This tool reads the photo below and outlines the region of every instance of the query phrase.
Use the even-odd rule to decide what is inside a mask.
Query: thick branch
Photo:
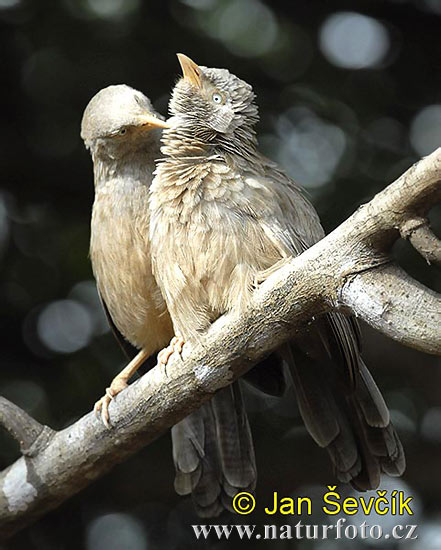
[[[363,318],[372,326],[388,336],[416,349],[435,354],[441,354],[441,296],[428,289],[413,279],[397,266],[384,266],[377,269],[364,272],[346,282],[342,288],[340,295],[342,301],[359,317]]]
[[[21,458],[0,474],[0,536],[7,536],[54,507],[148,443],[211,397],[213,393],[243,374],[264,355],[291,337],[306,320],[338,307],[351,310],[380,330],[398,340],[432,353],[439,353],[439,330],[441,316],[439,296],[403,275],[399,269],[389,265],[387,250],[399,236],[400,227],[411,217],[424,216],[432,205],[441,198],[441,149],[417,164],[325,238],[300,256],[284,263],[256,290],[251,307],[240,316],[230,315],[220,318],[197,344],[185,344],[183,361],[172,355],[166,372],[157,367],[120,394],[110,406],[110,413],[115,429],[107,430],[90,413],[56,435],[34,456]],[[431,315],[423,327],[421,302]]]

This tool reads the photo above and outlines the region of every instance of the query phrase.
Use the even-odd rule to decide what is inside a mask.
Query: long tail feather
[[[323,346],[323,336],[318,333],[317,326],[305,335],[300,346],[296,344],[283,346],[281,352],[292,378],[298,402],[299,409],[308,431],[319,446],[325,448],[329,454],[338,479],[343,482],[349,482],[360,491],[378,488],[382,471],[392,476],[399,476],[404,472],[405,464],[404,452],[397,434],[390,420],[389,411],[379,390],[367,368],[358,356],[358,368],[353,370],[355,377],[354,383],[342,374],[342,368]]]
[[[197,513],[203,517],[217,516],[225,509],[232,510],[232,498],[240,491],[253,491],[256,484],[256,468],[252,437],[244,405],[239,382],[216,393],[211,400],[172,428],[173,456],[176,470],[175,489],[181,495],[191,494]]]

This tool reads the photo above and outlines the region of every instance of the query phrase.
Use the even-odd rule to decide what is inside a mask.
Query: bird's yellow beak
[[[198,65],[187,56],[178,52],[177,56],[182,69],[183,74],[184,78],[190,81],[195,87],[201,88],[201,70]]]
[[[141,126],[145,126],[163,128],[170,128],[170,126],[167,122],[152,114],[143,114],[138,117],[137,121],[140,127]]]

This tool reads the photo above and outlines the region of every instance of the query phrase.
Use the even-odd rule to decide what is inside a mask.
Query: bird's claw
[[[171,356],[176,352],[182,361],[182,352],[185,341],[180,337],[173,337],[168,346],[159,352],[157,358],[159,366],[160,365],[166,366]]]
[[[117,376],[111,383],[110,387],[106,388],[106,392],[104,396],[94,404],[94,412],[97,419],[101,419],[102,422],[107,429],[111,429],[110,418],[108,408],[111,401],[122,391],[128,386],[127,381]]]
[[[94,412],[97,419],[101,419],[102,422],[107,429],[111,429],[110,419],[108,409],[109,404],[112,398],[108,395],[106,389],[106,394],[99,400],[95,403],[94,408]]]

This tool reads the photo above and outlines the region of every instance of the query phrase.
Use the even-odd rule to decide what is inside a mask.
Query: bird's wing
[[[405,466],[404,452],[397,434],[389,418],[389,412],[379,390],[360,356],[360,333],[355,319],[336,313],[330,313],[314,320],[304,328],[298,338],[282,347],[279,351],[292,378],[302,417],[308,430],[317,443],[328,450],[339,480],[349,482],[360,491],[378,487],[381,471],[394,476],[403,474]],[[250,211],[248,223],[260,226],[269,241],[269,247],[277,247],[283,256],[298,255],[324,236],[318,217],[313,207],[293,181],[268,162],[260,175],[254,176],[257,181],[249,183],[266,199],[252,201],[256,210]]]
[[[264,233],[269,245],[279,251],[281,257],[297,256],[325,236],[317,213],[301,188],[285,174],[278,169],[273,162],[263,159],[261,172],[256,174],[245,174],[244,178],[252,189],[252,194],[245,208],[246,216],[250,225],[255,224],[259,231]],[[359,369],[360,351],[359,346],[360,342],[359,333],[356,320],[334,312],[324,315],[329,331],[317,330],[323,344],[328,348],[344,375],[344,379],[353,387],[355,383]]]
[[[360,490],[372,489],[378,485],[382,471],[391,475],[401,475],[405,466],[403,449],[389,417],[389,413],[379,390],[360,356],[360,333],[355,319],[333,312],[316,319],[305,327],[298,338],[282,347],[279,351],[292,377],[302,417],[308,430],[317,443],[326,449],[330,455],[339,479],[351,483]],[[268,161],[263,163],[262,174],[254,175],[255,181],[250,183],[264,199],[254,200],[255,210],[248,213],[248,223],[260,226],[269,241],[268,247],[278,247],[282,255],[290,256],[299,254],[323,237],[324,233],[315,210],[295,183]]]
[[[137,355],[138,351],[134,346],[127,341],[118,329],[115,324],[111,316],[108,308],[100,292],[98,290],[99,297],[107,319],[113,335],[124,353],[129,360],[133,359]]]

